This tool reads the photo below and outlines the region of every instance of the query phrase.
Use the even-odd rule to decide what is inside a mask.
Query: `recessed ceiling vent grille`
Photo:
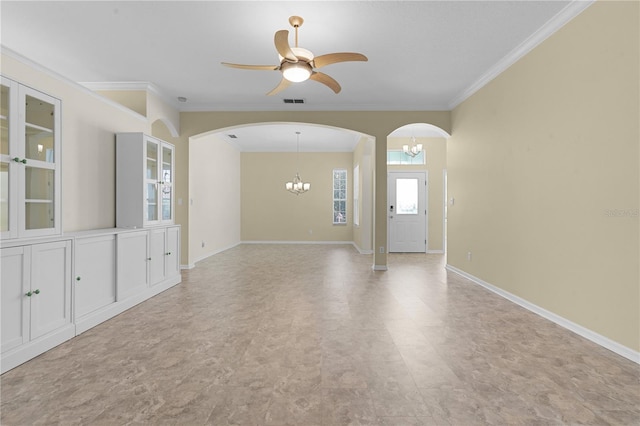
[[[286,104],[304,104],[306,100],[302,99],[298,99],[286,98],[282,101]]]
[[[228,134],[227,136],[232,139],[237,139],[237,136],[234,134]]]

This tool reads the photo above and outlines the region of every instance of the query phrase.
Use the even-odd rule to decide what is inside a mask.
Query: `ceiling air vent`
[[[286,98],[282,101],[286,104],[303,104],[305,103],[304,99],[293,99],[289,98],[289,99]]]
[[[237,136],[234,134],[228,134],[227,136],[232,139],[237,139]]]

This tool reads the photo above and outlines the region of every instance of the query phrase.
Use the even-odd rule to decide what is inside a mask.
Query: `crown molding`
[[[80,82],[78,83],[92,90],[97,91],[147,91],[151,89],[152,84],[148,82],[140,81],[129,81],[127,82]]]
[[[448,110],[452,110],[506,70],[545,40],[552,35],[596,1],[597,0],[574,0],[554,16],[539,29],[504,57],[472,84],[453,99],[448,106]]]
[[[138,119],[145,121],[148,119],[145,116],[141,115],[136,112],[129,109],[116,102],[102,96],[96,93],[89,88],[70,79],[26,57],[3,45],[0,45],[0,50],[2,54],[24,64],[33,69],[48,76],[64,83],[76,89],[109,105]],[[14,79],[14,77],[6,76]]]

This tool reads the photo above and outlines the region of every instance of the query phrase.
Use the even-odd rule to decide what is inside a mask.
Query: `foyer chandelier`
[[[302,181],[298,172],[299,166],[299,142],[300,132],[298,131],[294,133],[296,133],[297,143],[297,156],[296,173],[294,178],[292,181],[286,182],[285,187],[288,191],[297,195],[309,191],[310,187],[310,183],[306,183]]]
[[[403,152],[408,155],[412,157],[414,157],[421,153],[423,150],[423,145],[421,144],[416,144],[416,139],[413,135],[411,139],[412,139],[413,146],[410,148],[408,144],[403,145]]]

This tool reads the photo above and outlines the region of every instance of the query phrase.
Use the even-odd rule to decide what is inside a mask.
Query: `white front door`
[[[388,218],[389,240],[389,252],[426,252],[427,247],[426,228],[427,218],[426,195],[426,172],[388,172]]]

